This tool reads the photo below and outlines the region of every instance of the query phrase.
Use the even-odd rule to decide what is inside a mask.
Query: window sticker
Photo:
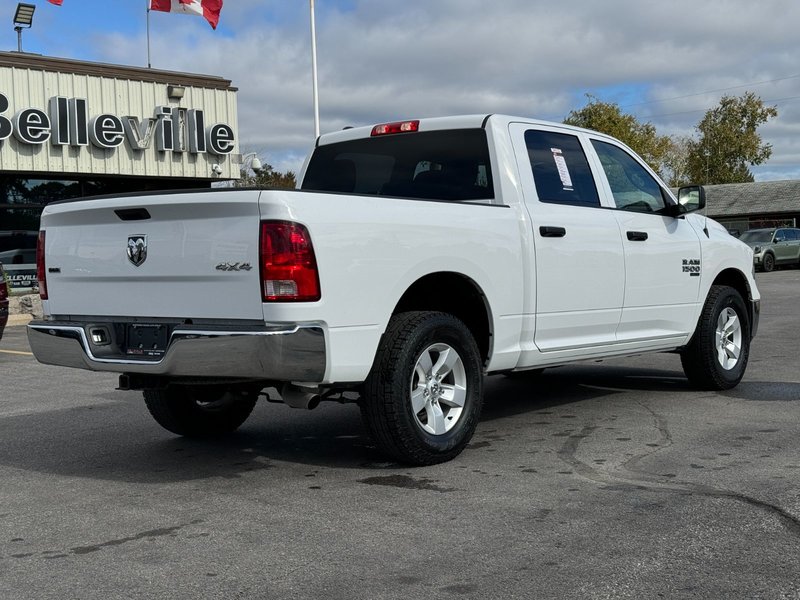
[[[565,191],[574,191],[573,185],[569,171],[561,149],[557,148],[550,148],[561,180],[562,186]]]

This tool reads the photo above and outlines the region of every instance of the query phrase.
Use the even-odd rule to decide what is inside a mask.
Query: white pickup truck
[[[403,121],[321,135],[301,172],[299,190],[239,189],[132,195],[52,203],[42,214],[38,268],[45,318],[29,325],[30,346],[41,363],[120,373],[120,388],[142,390],[146,405],[158,423],[176,434],[199,436],[231,432],[246,420],[263,390],[273,387],[290,406],[312,408],[325,399],[358,401],[371,435],[386,454],[405,463],[428,464],[452,459],[466,446],[480,417],[484,374],[544,369],[583,360],[651,352],[678,351],[689,382],[701,388],[723,389],[735,386],[743,376],[758,323],[760,296],[753,277],[753,250],[695,211],[705,205],[703,188],[682,188],[677,198],[629,148],[606,135],[562,125],[494,114]]]

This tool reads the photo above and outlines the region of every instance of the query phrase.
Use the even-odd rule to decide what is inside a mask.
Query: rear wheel
[[[144,390],[144,400],[151,415],[162,427],[176,434],[191,437],[205,437],[229,433],[237,429],[250,415],[258,398],[260,390],[249,388],[224,388],[217,386],[209,386],[205,387],[173,385],[163,389]]]
[[[744,375],[749,356],[750,336],[750,326],[748,313],[744,301],[738,291],[728,286],[714,285],[710,290],[693,338],[681,354],[681,361],[685,373],[692,384],[702,389],[724,390],[736,386]]]
[[[369,431],[382,451],[401,462],[418,465],[434,464],[452,459],[462,451],[472,436],[479,419],[482,405],[482,362],[475,340],[463,322],[446,313],[414,311],[395,315],[390,322],[382,341],[371,372],[365,383],[361,409]]]

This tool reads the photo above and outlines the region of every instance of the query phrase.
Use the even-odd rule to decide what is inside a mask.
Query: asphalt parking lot
[[[415,470],[384,462],[371,447],[355,407],[326,404],[309,413],[263,402],[237,434],[216,442],[189,441],[169,434],[149,418],[139,393],[114,391],[116,376],[39,365],[29,354],[23,327],[9,328],[0,344],[0,599],[122,598],[520,598],[800,598],[800,361],[796,342],[800,337],[800,270],[758,274],[764,312],[745,379],[736,389],[718,394],[690,390],[675,355],[659,354],[554,369],[529,382],[494,376],[487,380],[485,413],[470,447],[455,462]]]

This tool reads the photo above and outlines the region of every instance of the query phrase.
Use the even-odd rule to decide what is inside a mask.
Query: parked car
[[[35,264],[36,258],[36,248],[31,249],[15,249],[3,252],[0,252],[0,261],[8,265],[12,265]]]
[[[12,231],[0,231],[0,261],[6,265],[19,264],[34,264],[38,235],[38,231],[22,231],[14,230]]]
[[[8,320],[9,310],[8,288],[5,276],[5,272],[2,263],[0,263],[0,339],[2,339],[3,333]]]
[[[785,265],[800,265],[800,228],[772,228],[770,229],[752,229],[742,234],[739,239],[753,248],[755,266],[766,272],[771,272],[776,266]]]

